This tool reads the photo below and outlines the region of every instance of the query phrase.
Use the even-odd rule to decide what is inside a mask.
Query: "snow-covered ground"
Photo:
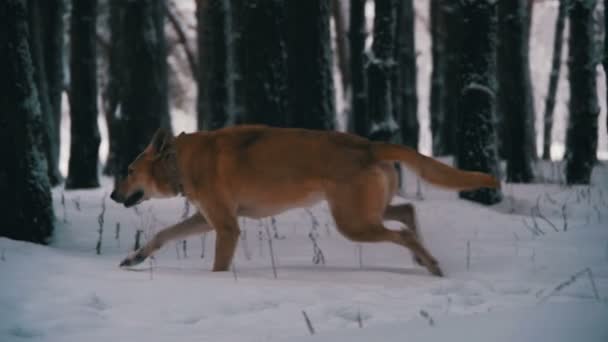
[[[111,192],[109,179],[105,179],[103,188],[91,191],[53,191],[59,227],[50,246],[46,247],[0,238],[0,272],[2,283],[0,294],[0,341],[158,341],[275,341],[404,340],[444,341],[448,337],[456,341],[478,335],[478,340],[563,340],[606,341],[608,312],[608,166],[595,169],[592,187],[566,187],[559,185],[505,185],[506,201],[489,208],[458,199],[455,194],[423,186],[424,199],[414,199],[415,179],[408,175],[405,197],[416,204],[424,240],[443,267],[447,277],[437,279],[413,263],[407,250],[393,245],[357,245],[342,238],[336,230],[325,206],[314,207],[311,214],[297,209],[276,217],[277,239],[270,221],[242,220],[243,237],[236,256],[234,272],[210,273],[215,236],[189,238],[185,257],[182,244],[170,243],[152,260],[131,271],[118,268],[118,263],[133,249],[135,230],[144,229],[144,241],[155,231],[182,218],[184,207],[183,199],[147,201],[136,210],[121,207],[107,199],[100,256],[95,253],[102,200]],[[313,264],[313,245],[308,235],[314,230],[326,264]],[[265,225],[269,225],[277,267],[277,279],[273,275]],[[311,338],[302,311],[308,316],[316,335]],[[121,228],[117,240],[115,227],[118,222]],[[551,167],[546,167],[546,177],[551,178]]]

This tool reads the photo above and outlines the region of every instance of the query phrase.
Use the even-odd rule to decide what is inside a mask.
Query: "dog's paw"
[[[129,267],[137,265],[143,262],[147,257],[140,251],[137,252],[131,255],[126,258],[120,263],[119,267]]]

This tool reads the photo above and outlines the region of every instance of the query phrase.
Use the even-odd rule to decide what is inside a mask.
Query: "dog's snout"
[[[118,196],[116,190],[115,190],[110,194],[110,198],[115,201],[118,202],[119,200],[118,201]]]

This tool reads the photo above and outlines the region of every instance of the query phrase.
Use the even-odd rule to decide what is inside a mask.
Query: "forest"
[[[103,0],[1,0],[0,13],[0,148],[4,156],[0,162],[0,251],[19,250],[12,239],[76,252],[83,236],[69,237],[79,227],[88,227],[87,244],[97,245],[96,255],[116,235],[112,262],[129,247],[120,246],[119,233],[140,235],[149,240],[149,232],[191,212],[191,203],[171,202],[157,218],[150,207],[136,207],[133,224],[118,213],[120,209],[105,201],[115,184],[126,176],[128,166],[148,145],[159,127],[173,133],[216,130],[246,124],[347,132],[371,140],[404,145],[463,170],[488,173],[501,180],[502,188],[458,192],[454,207],[400,167],[401,194],[423,207],[459,217],[469,216],[477,237],[479,224],[494,217],[474,214],[479,208],[517,217],[505,218],[500,227],[521,226],[536,239],[554,231],[565,234],[575,226],[592,226],[607,259],[608,246],[602,221],[608,207],[602,196],[608,181],[608,119],[605,112],[608,99],[608,0]],[[314,228],[302,238],[319,261],[317,227],[332,226],[330,217],[315,210],[285,220]],[[281,243],[275,217],[260,221],[250,236],[253,245],[259,241],[260,257],[267,240]],[[608,290],[605,261],[595,282],[588,267],[596,298],[605,303],[608,292],[598,295],[597,288]],[[185,239],[174,246],[179,260],[188,257]],[[470,236],[466,240],[466,271],[470,271]],[[307,314],[303,311],[309,332],[315,333]],[[361,311],[352,321],[363,327]],[[582,258],[571,262],[586,266]],[[201,259],[206,253],[203,237]]]

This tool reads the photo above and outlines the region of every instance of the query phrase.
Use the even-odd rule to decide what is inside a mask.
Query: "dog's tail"
[[[466,171],[460,170],[447,165],[423,155],[408,147],[388,143],[374,142],[372,145],[372,153],[378,160],[385,161],[396,161],[400,162],[417,174],[425,181],[436,186],[453,190],[471,190],[484,187],[491,188],[500,188],[500,181],[491,175],[482,172]]]

